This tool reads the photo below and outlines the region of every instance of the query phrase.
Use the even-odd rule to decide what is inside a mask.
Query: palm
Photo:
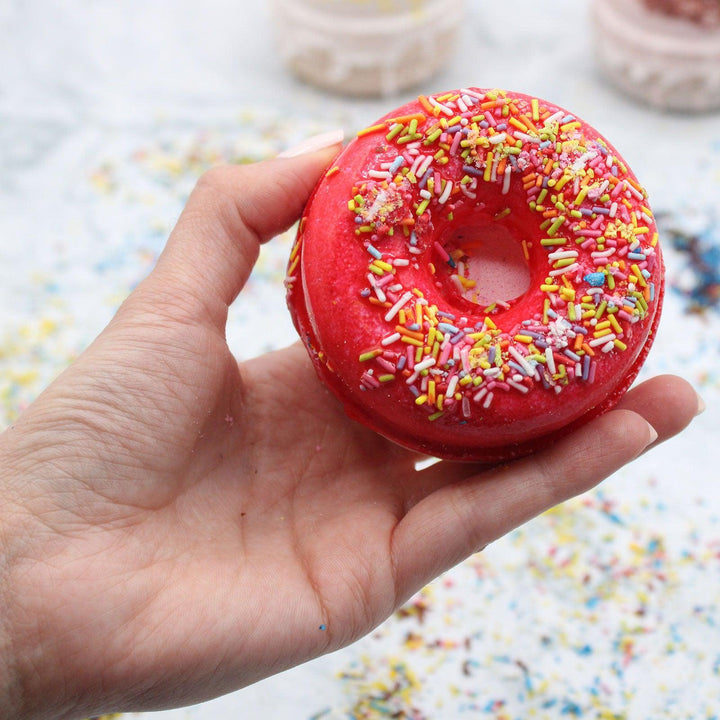
[[[249,682],[355,639],[386,617],[411,588],[394,577],[390,539],[408,500],[403,489],[413,471],[414,456],[346,419],[340,407],[319,384],[303,349],[296,346],[238,366],[222,338],[204,321],[193,327],[171,321],[128,323],[122,311],[107,331],[49,392],[45,402],[74,408],[72,428],[65,411],[63,455],[76,460],[87,442],[87,428],[94,428],[104,461],[78,480],[72,511],[53,513],[53,532],[79,536],[70,553],[42,547],[39,554],[54,567],[82,569],[54,576],[54,593],[40,613],[63,638],[62,653],[67,671],[82,686],[103,667],[122,679],[119,702],[136,708],[145,689],[136,669],[154,665],[195,679],[152,699],[159,704],[196,701]],[[81,599],[71,617],[58,597]],[[103,623],[87,626],[89,612],[103,616]],[[202,613],[187,613],[187,608],[204,608]]]

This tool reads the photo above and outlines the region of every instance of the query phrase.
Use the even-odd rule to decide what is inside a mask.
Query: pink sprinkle
[[[361,377],[361,381],[371,388],[376,388],[380,386],[380,382],[366,371]]]
[[[451,258],[445,249],[437,240],[434,244],[435,249],[443,260],[447,263]]]
[[[456,132],[454,136],[452,144],[450,148],[450,155],[456,155],[462,139],[462,132]]]
[[[411,371],[413,371],[415,363],[415,352],[413,346],[408,346],[406,351],[407,361],[407,368]]]

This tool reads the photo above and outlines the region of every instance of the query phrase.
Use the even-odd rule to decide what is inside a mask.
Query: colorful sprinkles
[[[688,524],[675,525],[678,509],[658,500],[656,479],[641,481],[630,472],[615,484],[552,510],[496,543],[425,588],[370,637],[359,642],[356,654],[338,675],[347,696],[346,703],[325,713],[326,718],[475,718],[486,720],[585,718],[596,720],[625,720],[631,718],[677,718],[681,720],[718,720],[717,696],[720,685],[720,657],[716,642],[719,633],[717,596],[698,596],[697,583],[718,572],[720,555],[717,537],[711,533],[698,535],[695,520],[717,531],[718,517],[710,505],[698,500],[684,504],[679,516]],[[639,497],[627,500],[627,482],[635,482]],[[687,683],[687,667],[695,671],[694,683]]]
[[[664,214],[659,217],[658,223],[669,238],[672,248],[679,253],[682,260],[681,274],[671,283],[671,288],[684,299],[686,311],[695,314],[702,314],[720,309],[720,223],[714,213],[695,210],[677,214]]]
[[[478,409],[487,410],[505,393],[560,392],[571,383],[593,383],[597,364],[606,355],[626,352],[629,328],[650,316],[659,290],[657,232],[646,194],[613,149],[574,116],[543,101],[496,90],[466,89],[436,96],[420,96],[423,112],[392,118],[361,130],[357,135],[378,137],[373,163],[357,179],[347,204],[355,223],[355,236],[369,254],[360,298],[378,309],[387,331],[358,356],[360,388],[372,391],[389,382],[403,383],[431,422],[448,413],[463,423]],[[548,265],[543,283],[529,291],[538,298],[537,307],[522,321],[505,326],[502,313],[518,301],[495,301],[483,307],[470,267],[473,248],[458,241],[442,243],[434,232],[438,224],[470,210],[483,211],[490,186],[498,197],[521,193],[542,234],[539,250],[530,239],[522,239],[523,256]],[[457,294],[477,305],[477,313],[458,313],[436,296],[432,284],[422,289],[411,278],[423,267],[431,279],[446,271]],[[301,227],[287,274],[292,288],[302,235]],[[512,213],[508,206],[493,215],[497,223]]]

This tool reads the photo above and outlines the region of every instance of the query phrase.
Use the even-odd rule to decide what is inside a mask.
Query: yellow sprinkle
[[[563,132],[568,132],[576,129],[580,127],[581,123],[578,121],[573,121],[560,126],[560,130]]]
[[[492,151],[490,151],[487,156],[485,169],[483,177],[484,181],[489,182],[491,177],[493,159],[494,155]]]
[[[391,264],[379,259],[375,259],[374,264],[387,272],[395,272],[394,268]]]
[[[648,286],[643,275],[637,264],[632,264],[631,267],[632,271],[635,275],[639,284],[643,287]]]
[[[357,136],[360,137],[377,132],[385,130],[386,127],[385,124],[376,124],[378,125],[369,126],[357,132]]]
[[[424,346],[423,342],[407,335],[403,335],[401,338],[401,341],[414,346],[420,348],[421,352]]]
[[[532,120],[536,122],[539,121],[539,103],[537,98],[532,98],[531,100],[532,116]]]
[[[557,182],[555,186],[555,189],[559,191],[563,188],[565,184],[567,184],[571,178],[572,177],[568,174],[564,174]]]

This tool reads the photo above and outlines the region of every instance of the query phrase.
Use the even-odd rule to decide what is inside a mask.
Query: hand
[[[698,398],[688,383],[673,377],[654,378],[628,393],[618,407],[535,456],[491,469],[442,462],[416,472],[416,456],[347,419],[337,401],[320,385],[303,348],[298,345],[238,365],[225,342],[226,311],[247,280],[261,243],[289,226],[298,216],[317,178],[338,148],[333,148],[255,165],[214,169],[200,179],[154,271],[126,300],[108,327],[91,346],[0,438],[0,548],[0,601],[4,610],[0,626],[0,716],[31,718],[72,718],[115,710],[141,710],[189,704],[222,694],[347,644],[369,631],[433,577],[543,510],[588,489],[654,444],[684,428],[698,409]]]

